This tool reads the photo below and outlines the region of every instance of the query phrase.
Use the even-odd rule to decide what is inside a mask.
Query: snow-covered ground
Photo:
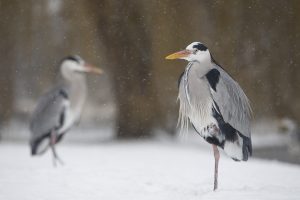
[[[43,156],[32,158],[29,154],[29,147],[23,143],[13,143],[5,142],[0,144],[0,199],[7,200],[78,200],[127,200],[187,200],[200,199],[245,200],[249,199],[262,200],[274,199],[283,200],[300,199],[300,166],[285,164],[280,162],[251,159],[247,162],[235,162],[223,155],[221,157],[219,173],[219,191],[212,192],[213,182],[213,156],[210,148],[199,146],[195,143],[172,141],[144,141],[142,142],[110,142],[79,144],[66,142],[58,146],[58,153],[65,162],[64,166],[53,167],[50,152]]]

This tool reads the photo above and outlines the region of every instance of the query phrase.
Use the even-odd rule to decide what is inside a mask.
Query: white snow
[[[213,182],[213,155],[210,148],[199,147],[196,143],[157,141],[143,142],[104,142],[84,144],[65,143],[59,144],[57,151],[66,164],[55,169],[52,165],[52,159],[49,150],[45,156],[32,158],[29,154],[29,148],[26,144],[5,142],[0,144],[0,199],[7,200],[80,200],[170,200],[191,200],[210,199],[235,200],[260,199],[265,200],[272,199],[285,200],[300,199],[300,166],[285,164],[279,162],[251,159],[247,162],[234,162],[223,154],[221,156],[219,172],[219,191],[212,192]]]

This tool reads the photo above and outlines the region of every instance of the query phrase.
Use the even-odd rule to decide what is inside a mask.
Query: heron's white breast
[[[197,76],[197,72],[193,68],[188,66],[182,79],[180,83],[179,91],[179,95],[178,97],[180,101],[179,120],[183,125],[180,126],[185,127],[184,123],[187,123],[187,118],[191,122],[199,133],[204,137],[208,136],[208,132],[201,131],[206,127],[211,124],[217,124],[216,120],[212,115],[212,111],[213,101],[206,78]]]
[[[211,105],[213,105],[209,102],[205,103],[200,106],[197,105],[197,107],[193,108],[189,114],[189,117],[190,121],[194,126],[198,133],[200,133],[203,137],[207,137],[210,136],[208,132],[207,131],[203,131],[205,127],[206,127],[212,124],[217,124],[216,120],[215,119],[212,115],[212,109]]]
[[[64,116],[63,126],[60,128],[58,132],[60,133],[64,133],[67,130],[74,124],[75,120],[75,118],[70,106],[70,102],[69,100],[65,100],[64,103],[65,107]]]

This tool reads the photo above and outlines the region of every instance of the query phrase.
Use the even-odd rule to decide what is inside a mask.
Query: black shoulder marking
[[[215,92],[216,90],[216,86],[219,81],[220,73],[217,69],[213,69],[209,71],[206,75],[206,77],[211,87]]]
[[[204,45],[200,43],[197,44],[192,46],[194,47],[192,48],[195,48],[201,51],[206,51],[207,49],[208,48]]]
[[[179,77],[178,82],[178,89],[180,87],[180,83],[182,78],[184,74],[184,73],[183,71]]]
[[[63,96],[66,100],[67,99],[69,98],[67,93],[64,89],[60,89],[59,91],[59,95]]]

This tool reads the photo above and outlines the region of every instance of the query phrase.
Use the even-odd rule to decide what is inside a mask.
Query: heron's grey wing
[[[47,93],[41,97],[35,110],[32,116],[30,124],[31,134],[31,139],[39,138],[45,134],[49,133],[51,130],[60,128],[62,125],[64,118],[64,114],[66,107],[68,103],[68,96],[66,90],[62,87],[57,87],[59,88],[55,88]]]
[[[226,73],[224,69],[216,65],[215,68],[208,72],[206,76],[210,85],[211,92],[213,100],[216,104],[217,109],[223,117],[224,121],[228,123],[242,134],[247,137],[251,137],[250,123],[251,115],[251,108],[247,97],[237,82],[232,79],[230,75]]]

